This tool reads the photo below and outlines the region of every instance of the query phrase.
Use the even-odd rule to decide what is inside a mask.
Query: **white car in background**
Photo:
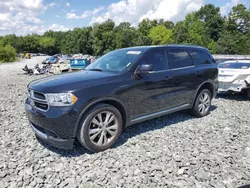
[[[219,92],[233,92],[231,93],[245,92],[247,96],[247,97],[250,101],[250,60],[234,60],[232,61],[227,61],[222,63],[218,65],[219,71]]]
[[[51,72],[55,74],[61,74],[59,73],[70,71],[71,67],[70,64],[70,60],[71,56],[63,55],[62,55],[55,64],[51,64]]]

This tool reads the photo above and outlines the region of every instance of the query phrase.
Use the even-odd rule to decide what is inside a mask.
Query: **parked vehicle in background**
[[[87,67],[90,63],[90,60],[89,60],[85,58],[79,58],[77,59],[70,59],[70,65],[72,70],[79,69],[83,69]]]
[[[219,64],[223,63],[223,62],[232,60],[234,59],[215,59],[216,63]]]
[[[137,47],[122,49],[111,52],[101,57],[93,63],[88,66],[85,70],[56,76],[49,77],[31,82],[28,86],[28,91],[29,95],[25,105],[27,115],[32,129],[38,137],[54,146],[65,149],[71,149],[76,138],[83,146],[92,151],[102,151],[110,147],[118,140],[121,133],[124,128],[131,125],[181,110],[190,109],[193,114],[198,117],[202,117],[209,114],[212,98],[216,95],[218,86],[218,70],[214,60],[207,49],[198,46],[180,45],[167,45],[165,46],[159,46]]]
[[[43,62],[42,60],[42,64],[53,64],[58,63],[56,62],[60,59],[58,57],[54,56],[49,56],[51,57],[47,57]]]
[[[29,53],[25,53],[25,59],[31,59],[31,54]]]
[[[70,70],[71,68],[70,63],[70,59],[71,57],[66,55],[62,55],[58,60],[56,63],[52,64],[52,68],[51,71],[55,74],[60,74],[62,72],[66,72]]]
[[[236,93],[241,92],[245,92],[248,99],[250,100],[250,60],[241,60],[237,61],[233,60],[234,61],[227,61],[218,65],[219,71],[219,92],[232,92]]]
[[[250,55],[228,55],[218,54],[214,54],[212,55],[216,62],[218,64],[222,63],[226,61],[231,61],[235,60],[233,61],[240,60],[250,60]]]

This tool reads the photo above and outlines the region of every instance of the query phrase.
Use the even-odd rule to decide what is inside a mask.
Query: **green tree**
[[[157,20],[155,20],[143,19],[138,25],[138,31],[140,32],[145,36],[147,36],[152,28],[157,26],[158,24]]]
[[[111,20],[107,20],[107,21],[101,24],[95,24],[93,27],[93,31],[92,35],[93,39],[93,43],[92,47],[95,55],[101,55],[105,53],[114,49],[115,49],[115,45],[114,34],[113,29],[114,31],[115,23]]]
[[[13,47],[9,44],[5,45],[4,47],[2,46],[0,46],[0,62],[14,62],[16,59],[16,52],[14,47]]]
[[[212,40],[216,41],[219,39],[220,35],[224,28],[224,20],[220,13],[220,8],[215,6],[211,4],[208,4],[204,6],[200,8],[201,9],[194,13],[197,20],[198,18],[204,25],[204,32],[207,33]]]
[[[180,21],[178,22],[177,22],[173,29],[174,42],[177,43],[187,43],[188,33],[188,28],[184,21]]]
[[[52,54],[53,52],[53,48],[55,44],[55,38],[47,37],[40,37],[39,40],[39,52],[42,52],[48,54]]]
[[[162,25],[157,25],[159,26],[154,27],[150,30],[149,37],[152,41],[152,44],[156,45],[163,44],[172,43],[173,41],[173,33],[171,29],[167,29],[166,27]]]
[[[242,4],[238,4],[237,6],[233,7],[229,15],[228,20],[228,29],[231,30],[237,30],[242,33],[246,33],[250,32],[250,9],[248,9]]]

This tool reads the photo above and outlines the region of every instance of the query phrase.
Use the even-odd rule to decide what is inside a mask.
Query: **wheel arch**
[[[76,135],[79,128],[80,123],[85,114],[95,106],[99,104],[108,104],[115,107],[121,114],[123,122],[123,128],[125,128],[127,124],[128,120],[128,118],[127,111],[125,106],[121,101],[117,99],[112,97],[110,97],[106,98],[98,99],[89,103],[82,111],[76,123],[76,127],[74,135]]]
[[[211,95],[212,99],[214,95],[215,97],[216,92],[215,87],[213,83],[209,81],[202,83],[199,87],[196,92],[195,97],[193,100],[192,106],[194,106],[195,102],[195,101],[197,97],[201,90],[202,91],[204,89],[208,89],[211,93]]]

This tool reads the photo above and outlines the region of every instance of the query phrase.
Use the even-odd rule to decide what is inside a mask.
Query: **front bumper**
[[[57,108],[49,108],[49,110],[45,112],[46,111],[41,111],[33,106],[32,107],[32,103],[28,97],[25,103],[25,109],[31,128],[40,139],[58,148],[65,149],[71,149],[73,148],[73,144],[76,136],[75,133],[77,128],[76,123],[78,118],[79,117],[75,114],[73,109],[70,109],[73,107]]]
[[[33,131],[36,135],[36,136],[45,142],[55,147],[62,149],[71,150],[73,148],[74,140],[75,139],[67,139],[69,140],[59,138],[57,137],[52,136],[53,134],[52,135],[48,134],[45,133],[49,131],[41,131],[41,129],[37,129],[37,127],[31,122],[30,121],[30,126]]]

